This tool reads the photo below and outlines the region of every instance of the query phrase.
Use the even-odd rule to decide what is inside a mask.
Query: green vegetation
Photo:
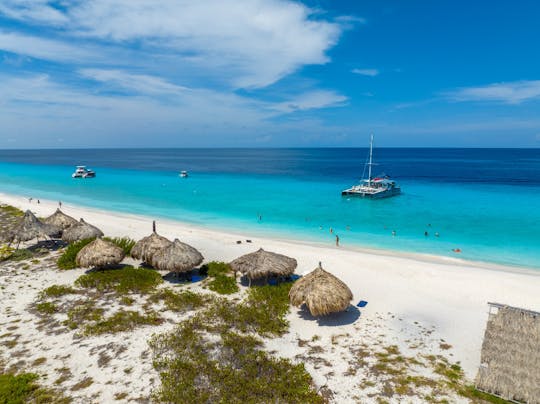
[[[169,289],[163,289],[153,294],[149,299],[149,301],[155,303],[161,301],[163,301],[167,309],[177,312],[183,312],[196,309],[204,305],[206,299],[199,294],[194,293],[190,291],[183,291],[179,293],[173,291]]]
[[[114,237],[116,238],[103,237],[103,240],[106,240],[111,242],[115,244],[119,247],[123,249],[124,253],[128,256],[130,255],[132,247],[135,245],[136,241],[128,237]]]
[[[41,302],[43,303],[38,303],[36,306],[36,310],[37,310],[42,313],[48,314],[52,314],[57,312],[58,310],[57,306],[52,302]]]
[[[163,321],[155,311],[149,311],[144,314],[140,314],[139,312],[128,310],[129,311],[119,310],[111,316],[97,321],[93,324],[87,324],[84,328],[84,335],[96,335],[109,333],[113,333],[132,330],[138,326],[143,325],[157,325],[162,323]]]
[[[232,294],[238,292],[239,288],[235,278],[229,275],[233,272],[227,263],[213,261],[203,266],[200,271],[201,274],[207,274],[210,279],[207,284],[210,290],[220,294]]]
[[[154,290],[156,286],[163,282],[161,275],[157,272],[151,269],[135,268],[128,266],[124,266],[123,268],[91,272],[81,276],[75,281],[75,285],[84,288],[94,288],[101,292],[115,292],[120,294],[133,293],[138,293],[142,294],[150,292]]]
[[[69,245],[58,259],[57,264],[59,268],[65,270],[77,268],[76,260],[76,256],[79,251],[85,246],[96,239],[94,238],[90,238],[75,242]]]
[[[11,261],[22,261],[27,260],[33,257],[33,253],[30,250],[26,249],[19,249],[14,251],[13,251],[11,255],[7,258]]]
[[[7,215],[11,216],[20,217],[24,216],[24,212],[21,210],[15,207],[8,205],[1,205],[0,208],[0,212]]]
[[[14,248],[11,247],[6,244],[0,246],[0,261],[2,261],[10,258],[14,251],[15,251]]]
[[[67,294],[71,294],[76,293],[76,290],[71,287],[72,286],[64,285],[53,285],[41,291],[39,297],[42,299],[49,297],[59,297]]]
[[[18,375],[7,373],[0,373],[0,403],[5,404],[43,403],[62,404],[71,402],[71,400],[57,391],[43,388],[37,384],[38,375],[31,373],[23,373]]]
[[[81,304],[78,304],[67,311],[68,319],[63,323],[71,329],[75,329],[82,325],[89,322],[97,322],[102,320],[104,311],[102,308],[95,307],[95,301],[91,300]]]
[[[154,394],[154,399],[159,402],[240,402],[253,403],[258,402],[323,403],[323,399],[312,387],[312,380],[302,364],[294,365],[289,360],[273,358],[261,350],[262,342],[254,337],[228,332],[220,334],[218,339],[207,339],[202,331],[193,328],[193,322],[189,321],[182,324],[172,332],[154,337],[150,342],[155,358],[154,365],[160,373],[162,385]]]

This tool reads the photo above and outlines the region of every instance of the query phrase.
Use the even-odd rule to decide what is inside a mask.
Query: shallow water
[[[155,149],[150,150],[68,150],[0,151],[0,191],[38,198],[58,200],[94,207],[167,218],[213,227],[302,240],[310,240],[333,244],[337,233],[343,246],[353,245],[452,256],[468,259],[540,268],[540,149],[375,149],[376,173],[385,172],[396,177],[403,190],[403,196],[375,201],[341,196],[340,191],[356,182],[362,174],[367,149]],[[97,171],[97,178],[83,180],[70,178],[76,164],[87,164]],[[189,179],[178,178],[178,172],[183,169],[190,171]],[[452,252],[453,248],[461,248],[462,254]]]

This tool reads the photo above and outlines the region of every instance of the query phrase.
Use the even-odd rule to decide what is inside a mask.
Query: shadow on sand
[[[304,304],[297,312],[302,319],[310,321],[317,321],[319,326],[328,326],[330,327],[348,325],[353,323],[360,318],[361,314],[360,310],[356,307],[352,305],[349,306],[346,311],[338,313],[334,313],[329,315],[320,317],[316,317],[312,316]]]
[[[43,240],[38,242],[34,245],[31,246],[27,248],[30,251],[35,252],[40,249],[46,249],[50,251],[55,251],[68,245],[69,244],[61,240],[55,239],[51,239],[49,240]]]

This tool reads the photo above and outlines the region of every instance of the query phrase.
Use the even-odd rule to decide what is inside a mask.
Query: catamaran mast
[[[371,186],[372,174],[372,156],[373,138],[373,134],[371,134],[370,141],[370,149],[368,173],[368,182],[369,186]]]

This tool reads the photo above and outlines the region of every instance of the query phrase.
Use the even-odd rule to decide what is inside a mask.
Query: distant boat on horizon
[[[187,178],[189,176],[187,171],[183,170],[182,170],[179,175],[182,178]]]
[[[85,166],[76,166],[76,171],[72,174],[72,178],[93,178],[97,175],[96,174],[93,170],[89,169]]]
[[[352,187],[342,191],[342,196],[356,196],[373,199],[380,199],[395,196],[401,194],[401,188],[397,185],[395,181],[390,179],[389,175],[382,175],[372,178],[373,154],[373,134],[371,134],[370,143],[369,161],[364,167],[364,174],[365,172],[365,166],[368,166],[368,175],[367,179],[362,178],[360,184],[352,186]]]

